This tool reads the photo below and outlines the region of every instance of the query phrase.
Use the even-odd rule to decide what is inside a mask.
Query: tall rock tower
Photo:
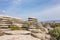
[[[33,17],[29,17],[28,20],[28,21],[30,24],[30,28],[38,28],[42,27],[42,24],[39,22],[38,22],[37,18]]]

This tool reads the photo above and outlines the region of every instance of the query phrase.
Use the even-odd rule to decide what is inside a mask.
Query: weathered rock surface
[[[45,34],[41,33],[32,33],[32,37],[33,36],[42,40],[50,40],[50,35]]]
[[[31,34],[31,32],[30,31],[22,30],[16,30],[12,31],[5,31],[6,34],[18,35],[20,35],[23,34],[21,35],[27,34]]]
[[[36,29],[28,31],[24,30],[20,30],[10,31],[5,31],[6,35],[0,36],[0,40],[50,40],[50,35],[49,35],[45,33],[43,32],[45,31],[38,30],[34,30]],[[12,34],[13,35],[8,35],[8,34]],[[27,34],[27,35],[26,36],[26,34]]]
[[[4,35],[5,34],[1,29],[0,32],[0,36]]]
[[[1,36],[0,39],[1,40],[40,40],[40,39],[32,37],[31,35],[3,35],[5,36]]]
[[[48,33],[47,35],[48,31],[47,33],[48,30],[45,29],[44,31],[40,29],[36,29],[38,30],[31,30],[32,33],[31,34],[32,36],[38,38],[42,40],[50,40],[51,37]]]

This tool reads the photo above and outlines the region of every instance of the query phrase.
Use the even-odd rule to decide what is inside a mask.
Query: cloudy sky
[[[21,18],[26,19],[31,16],[34,17],[35,17],[40,20],[42,21],[51,20],[60,20],[60,0],[0,0],[0,15],[8,15]]]

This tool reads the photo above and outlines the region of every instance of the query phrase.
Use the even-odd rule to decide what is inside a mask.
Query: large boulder
[[[32,33],[31,35],[42,40],[50,40],[51,36],[50,38],[50,35],[41,33]]]
[[[33,30],[29,30],[31,31],[31,36],[38,38],[42,40],[50,40],[50,38],[51,38],[49,34],[47,34],[47,31],[49,30],[43,29],[37,29]]]
[[[0,32],[0,36],[4,35],[5,34],[1,29]]]
[[[5,32],[8,36],[9,34],[12,35],[27,35],[32,33],[30,31],[22,30],[15,30],[13,31],[5,31]]]

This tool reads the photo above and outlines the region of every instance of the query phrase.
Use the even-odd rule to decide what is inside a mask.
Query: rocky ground
[[[31,32],[27,31],[23,30],[25,31],[21,30],[23,31],[19,30],[14,30],[16,31],[3,31],[6,33],[4,35],[0,36],[0,40],[41,40],[37,38],[36,38],[32,36],[31,37]]]
[[[32,37],[31,35],[3,35],[5,36],[1,36],[0,39],[1,40],[40,40],[40,39]]]
[[[0,40],[50,40],[50,35],[47,34],[42,32],[38,32],[34,31],[34,32],[23,30],[17,30],[13,31],[9,30],[11,31],[4,31],[4,35],[0,36]]]

